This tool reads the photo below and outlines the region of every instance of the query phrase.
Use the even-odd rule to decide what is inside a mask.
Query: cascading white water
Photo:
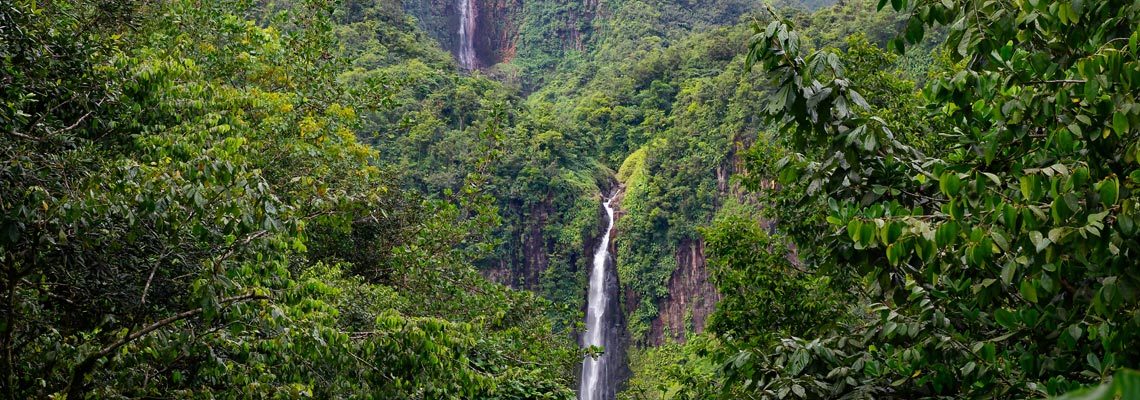
[[[610,205],[612,198],[605,201],[604,206],[607,216],[607,224],[605,232],[593,259],[593,266],[590,274],[588,298],[588,306],[586,318],[586,333],[583,346],[602,346],[606,345],[604,334],[606,327],[604,323],[608,297],[606,290],[606,264],[611,231],[614,221],[614,211]],[[584,400],[594,400],[603,396],[605,388],[598,385],[605,368],[609,352],[607,351],[597,359],[586,355],[583,365],[579,399]]]
[[[461,66],[468,71],[478,67],[473,43],[476,26],[476,8],[473,0],[458,0],[458,4],[460,20],[458,34],[459,42],[459,46],[457,58]]]

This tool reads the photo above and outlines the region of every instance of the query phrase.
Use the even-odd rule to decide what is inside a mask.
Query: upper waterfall
[[[461,67],[467,70],[478,68],[478,60],[475,53],[474,40],[476,25],[477,10],[474,3],[475,0],[459,0],[458,4],[460,21],[458,30],[459,46],[457,57]]]

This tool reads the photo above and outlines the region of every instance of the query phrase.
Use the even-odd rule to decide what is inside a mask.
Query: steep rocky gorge
[[[660,110],[677,114],[676,135],[672,146],[656,152],[657,164],[645,170],[646,175],[662,177],[654,182],[656,192],[631,195],[631,199],[653,197],[651,206],[634,210],[632,217],[654,215],[657,205],[668,209],[676,217],[638,226],[653,226],[654,233],[622,232],[623,224],[615,224],[614,237],[638,237],[636,244],[627,246],[620,240],[611,241],[610,254],[648,254],[655,251],[652,262],[637,263],[609,260],[607,284],[615,294],[607,305],[607,312],[618,316],[606,336],[618,338],[606,351],[623,361],[613,363],[628,371],[623,350],[629,345],[652,346],[683,341],[702,331],[721,297],[710,277],[705,245],[695,229],[710,222],[723,201],[737,194],[728,178],[741,167],[736,153],[758,130],[755,119],[710,113],[709,121],[698,121],[686,111],[698,107],[724,110],[741,95],[734,91],[739,72],[725,72],[730,78],[707,80],[658,76],[652,85],[633,86],[614,94],[614,102],[635,94],[660,100]],[[534,49],[585,49],[589,43],[608,43],[607,30],[597,30],[596,42],[591,42],[592,29],[606,18],[605,7],[593,0],[560,4],[549,0],[407,0],[404,4],[426,30],[455,55],[461,66],[487,71],[494,78],[500,64],[513,61],[511,68],[532,68]],[[591,227],[589,207],[565,198],[588,193],[597,200],[597,189],[559,187],[548,190],[522,190],[499,205],[505,218],[500,251],[483,270],[489,278],[516,288],[533,291],[558,303],[584,310],[591,259],[606,225],[602,201],[594,201],[596,221]],[[733,2],[711,11],[702,9],[699,1],[660,10],[671,18],[695,12],[712,23],[732,20],[747,8]],[[733,44],[697,47],[692,51],[709,64],[710,71],[722,70],[735,56]],[[577,133],[582,146],[605,137],[594,132],[610,128],[559,131],[568,137]],[[613,203],[618,220],[628,217],[621,193]],[[675,61],[690,54],[662,50],[661,59]],[[640,266],[627,276],[619,283],[617,271],[630,265]],[[463,14],[474,19],[470,27],[460,28]],[[674,97],[678,88],[688,88],[684,97]],[[590,120],[575,120],[571,123],[594,126]],[[689,142],[684,136],[700,135],[703,139]],[[545,59],[561,60],[556,53],[547,53]],[[620,383],[627,372],[616,372],[615,378]],[[715,143],[708,152],[701,143]],[[649,89],[663,86],[661,93]],[[707,126],[725,127],[708,131]],[[615,20],[625,14],[614,12]]]
[[[634,343],[650,346],[673,342],[684,342],[692,335],[703,331],[721,296],[710,278],[704,242],[699,237],[665,244],[673,249],[674,267],[666,282],[667,294],[653,306],[657,311],[643,337],[631,337],[628,318],[643,300],[623,282],[619,282],[615,256],[607,259],[607,291],[614,294],[606,305],[606,314],[617,316],[607,328],[606,337],[611,338],[606,347],[612,358],[609,364],[614,387],[619,387],[629,373],[626,348]],[[605,211],[599,200],[594,203],[594,226],[579,248],[567,253],[557,248],[564,246],[550,230],[560,222],[560,209],[554,205],[554,199],[549,196],[525,209],[510,211],[523,216],[515,235],[505,245],[508,256],[498,260],[497,266],[484,271],[493,279],[517,288],[544,293],[551,283],[551,273],[571,281],[565,283],[575,287],[575,299],[585,300],[585,284],[590,272],[590,256],[596,250],[606,225]],[[739,190],[726,178],[742,168],[734,148],[723,163],[707,171],[707,179],[713,180],[720,199],[731,196],[740,200]],[[616,238],[623,235],[618,222],[630,212],[622,206],[625,196],[624,187],[614,188],[615,224],[611,235]],[[619,253],[620,241],[612,240],[609,249],[611,255]],[[587,309],[583,301],[581,310]]]
[[[576,282],[562,282],[575,285],[578,279],[589,279],[591,255],[599,248],[608,223],[606,213],[601,201],[596,201],[596,210],[592,211],[596,217],[581,247],[568,253],[559,250],[558,238],[549,233],[551,225],[560,223],[553,207],[553,198],[549,197],[526,209],[520,228],[503,246],[506,250],[504,256],[497,260],[495,266],[483,269],[484,274],[493,280],[516,288],[549,294],[550,278],[545,275],[554,272]],[[605,301],[604,312],[608,317],[602,335],[607,358],[602,386],[609,389],[599,398],[610,399],[619,391],[630,374],[627,351],[631,341],[628,325],[628,312],[618,277],[616,259],[617,245],[612,240],[608,242],[604,282],[605,292],[611,294]],[[619,206],[622,188],[615,187],[605,192],[612,193],[615,223],[622,213]],[[586,288],[575,286],[574,298],[582,300],[581,311],[586,314]],[[614,225],[610,230],[611,237],[621,234]],[[575,332],[575,336],[584,341],[584,332]]]
[[[514,57],[520,12],[523,4],[521,0],[459,0],[456,8],[459,12],[455,19],[460,26],[467,25],[470,37],[464,37],[463,29],[458,30],[455,42],[450,48],[458,55],[462,56],[466,48],[473,52],[473,63],[466,66],[470,68],[478,68],[491,66],[503,62],[508,62]],[[463,21],[466,16],[469,20]]]
[[[704,242],[698,238],[683,240],[675,245],[675,256],[677,268],[673,270],[667,284],[668,293],[656,306],[658,313],[652,321],[646,337],[640,338],[646,345],[657,346],[669,342],[685,343],[687,335],[703,332],[708,317],[714,310],[720,295],[710,278],[706,260]],[[624,315],[632,313],[643,299],[631,290],[622,290],[622,305]],[[617,219],[623,217],[627,211],[621,209],[620,197],[615,202]],[[615,234],[621,236],[620,231]]]
[[[473,50],[471,67],[483,69],[512,61],[519,53],[521,47],[532,52],[547,52],[570,48],[581,50],[592,21],[598,10],[599,4],[597,0],[584,0],[580,3],[569,3],[535,0],[404,0],[403,5],[406,11],[420,22],[421,27],[466,65],[462,58],[467,45]],[[472,18],[469,38],[461,33],[465,14]]]

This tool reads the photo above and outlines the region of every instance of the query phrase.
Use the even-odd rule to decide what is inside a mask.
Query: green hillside
[[[932,398],[1140,399],[1140,276],[1134,266],[1140,160],[1140,2],[1123,0],[906,1],[553,0],[159,0],[0,1],[0,397],[69,399],[178,398],[572,399],[581,395],[582,357],[607,356],[605,399]],[[583,347],[589,274],[606,270],[606,348]],[[593,265],[606,222],[602,201],[612,197],[616,215],[611,245]],[[456,57],[462,47],[474,51],[474,61]]]

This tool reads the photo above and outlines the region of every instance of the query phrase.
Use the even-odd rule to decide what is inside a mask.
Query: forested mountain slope
[[[488,251],[485,240],[498,218],[477,189],[434,200],[402,185],[400,176],[377,150],[357,140],[400,96],[401,77],[365,71],[403,63],[452,67],[446,54],[416,43],[419,37],[392,25],[396,37],[358,38],[375,46],[352,66],[329,50],[339,48],[337,38],[353,36],[352,26],[337,26],[334,10],[318,4],[258,8],[247,2],[131,2],[2,3],[4,128],[0,187],[3,222],[3,322],[0,326],[2,393],[9,398],[42,398],[54,393],[74,399],[165,396],[215,398],[280,397],[490,398],[571,397],[578,352],[566,335],[555,332],[539,298],[485,281],[470,262]],[[481,188],[481,174],[462,177]]]
[[[637,41],[650,34],[673,39],[707,28],[732,24],[762,6],[759,2],[735,0],[662,1],[658,0],[593,0],[575,1],[533,0],[475,0],[471,2],[476,28],[474,46],[478,65],[496,78],[519,83],[529,90],[540,88],[549,81],[545,75],[557,69],[569,67],[598,51],[602,42],[622,42]],[[409,15],[415,17],[424,31],[439,42],[444,48],[456,54],[459,50],[461,39],[457,28],[462,14],[458,2],[453,0],[405,0],[402,5]],[[835,0],[778,0],[775,5],[811,9],[831,4]],[[614,20],[637,26],[619,26]],[[624,34],[615,35],[613,30],[623,30]]]
[[[582,357],[600,350],[579,348],[591,260],[605,225],[602,197],[612,195],[617,215],[610,248],[599,249],[608,278],[607,383],[602,398],[1024,398],[1028,397],[1131,398],[1139,386],[1137,340],[1136,208],[1140,5],[1134,1],[893,1],[583,0],[289,0],[37,1],[0,2],[0,394],[7,398],[388,398],[569,399],[577,394]]]
[[[620,204],[623,214],[618,225],[617,247],[619,271],[631,318],[631,331],[636,341],[661,344],[667,336],[682,340],[687,331],[700,331],[718,295],[708,281],[702,240],[697,232],[729,198],[738,196],[728,178],[740,169],[739,151],[749,147],[762,126],[759,118],[763,88],[756,85],[758,78],[745,72],[742,45],[750,33],[746,22],[672,38],[669,32],[657,30],[659,14],[631,11],[613,19],[610,32],[589,61],[560,75],[558,80],[532,95],[531,101],[551,101],[567,114],[564,118],[574,120],[581,135],[598,139],[604,163],[616,169],[625,193]],[[818,46],[847,45],[835,38],[846,37],[847,24],[833,24],[836,15],[862,15],[856,26],[887,27],[873,32],[877,41],[885,43],[897,18],[887,13],[876,13],[866,2],[853,2],[841,7],[813,14],[796,13],[805,23],[820,26]],[[649,12],[652,8],[635,6],[631,9]]]

